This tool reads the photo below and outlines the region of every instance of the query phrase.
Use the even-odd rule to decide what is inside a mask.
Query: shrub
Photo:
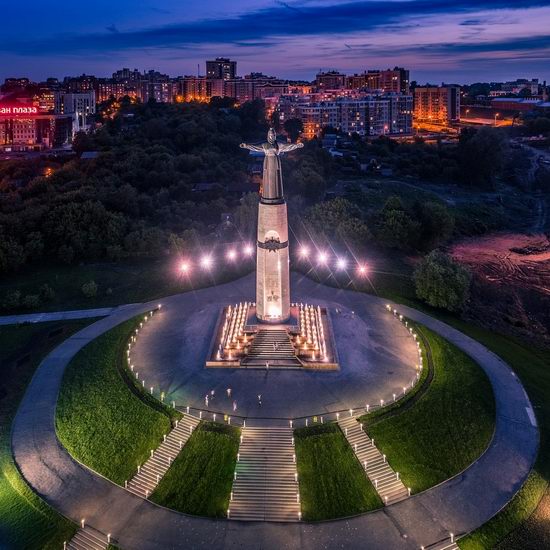
[[[39,295],[42,301],[50,301],[54,299],[56,294],[55,293],[54,289],[47,284],[47,282],[40,287]]]
[[[414,273],[415,288],[417,296],[432,306],[453,311],[461,311],[468,297],[471,280],[471,275],[468,269],[456,262],[449,256],[438,250],[434,250],[422,259]]]
[[[23,299],[23,305],[25,308],[32,309],[39,307],[40,303],[40,297],[37,295],[26,295]]]
[[[91,280],[91,281],[84,283],[81,288],[83,295],[87,298],[92,298],[96,296],[97,295],[98,287],[95,281]]]
[[[18,290],[7,291],[2,304],[3,308],[7,310],[11,310],[19,308],[21,304],[21,292]]]

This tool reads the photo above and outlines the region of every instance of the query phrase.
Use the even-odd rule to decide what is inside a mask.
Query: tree
[[[98,289],[98,285],[94,282],[96,281],[91,280],[83,284],[81,288],[83,295],[87,298],[91,298],[96,297]]]
[[[350,244],[362,244],[371,239],[372,235],[365,221],[361,219],[361,212],[359,208],[348,200],[339,197],[333,200],[317,204],[311,207],[306,214],[306,222],[310,229],[311,234],[324,235],[328,238],[336,236]]]
[[[72,147],[75,152],[80,156],[83,152],[93,150],[95,146],[89,134],[82,131],[78,131],[75,135],[72,142]]]
[[[292,142],[295,142],[299,136],[303,131],[303,124],[301,120],[297,118],[289,118],[284,123],[284,128],[286,132],[290,138]]]
[[[419,244],[420,248],[424,250],[431,250],[447,240],[452,234],[454,227],[454,217],[449,211],[445,205],[437,202],[429,201],[427,202],[417,203],[416,207],[417,215],[421,225],[421,236]]]
[[[391,248],[402,249],[406,250],[413,247],[418,243],[420,235],[420,223],[412,218],[405,209],[399,197],[395,196],[390,196],[378,216],[377,232],[376,233],[377,237],[382,244]]]
[[[259,197],[258,193],[247,193],[240,201],[240,203],[235,212],[235,222],[238,229],[243,238],[247,239],[254,238],[257,225],[258,215],[258,207]]]
[[[456,262],[449,256],[438,250],[434,250],[421,260],[414,273],[416,296],[434,307],[445,309],[453,312],[462,310],[469,295],[469,290],[471,282],[471,274],[469,270]]]
[[[486,189],[493,189],[496,177],[501,173],[504,164],[507,145],[503,135],[500,131],[492,128],[483,128],[479,130],[466,128],[461,133],[458,148],[459,174],[465,184]]]

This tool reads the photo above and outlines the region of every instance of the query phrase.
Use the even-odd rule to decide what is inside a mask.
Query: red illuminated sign
[[[0,106],[0,115],[21,115],[38,114],[38,108],[34,106]]]

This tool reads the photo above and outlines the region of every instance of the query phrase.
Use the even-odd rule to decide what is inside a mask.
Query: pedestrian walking
[[[233,411],[234,413],[237,409],[237,402],[235,401],[233,401]]]
[[[227,395],[230,399],[232,391],[231,388],[227,388],[226,393],[227,391]]]
[[[261,408],[262,402],[262,395],[260,394],[258,394],[258,404]]]
[[[209,402],[208,393],[205,397],[205,406],[208,407]]]
[[[269,361],[266,361],[266,369],[269,370]]]

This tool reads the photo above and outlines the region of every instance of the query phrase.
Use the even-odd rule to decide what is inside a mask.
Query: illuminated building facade
[[[282,123],[291,118],[299,118],[304,124],[304,137],[310,139],[319,135],[324,128],[334,128],[350,134],[356,133],[362,136],[401,135],[409,135],[412,131],[413,101],[410,95],[395,94],[367,95],[356,98],[339,97],[329,101],[315,101],[283,96],[276,108]]]
[[[232,61],[228,58],[219,57],[212,61],[206,61],[206,77],[209,79],[218,79],[227,80],[236,78],[237,70],[237,61]]]
[[[37,107],[28,106],[24,107],[0,104],[0,150],[8,152],[13,151],[38,151],[62,146],[70,143],[72,136],[73,116],[67,115],[41,114]]]
[[[460,121],[460,87],[456,86],[431,86],[427,87],[417,87],[414,91],[414,116],[415,122],[442,125],[447,125]]]
[[[94,91],[90,91],[78,93],[67,93],[59,91],[54,93],[54,110],[55,114],[67,114],[73,116],[73,134],[78,131],[87,130],[91,122],[91,116],[96,113],[96,96]]]

